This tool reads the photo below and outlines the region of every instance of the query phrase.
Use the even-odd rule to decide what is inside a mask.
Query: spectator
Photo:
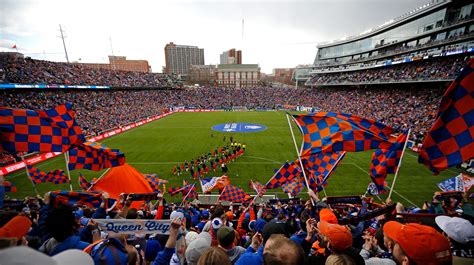
[[[294,265],[303,264],[304,258],[304,253],[301,247],[283,235],[279,234],[273,234],[268,240],[263,251],[263,264],[274,265]]]
[[[233,265],[245,251],[243,247],[235,245],[235,240],[239,238],[238,234],[233,228],[226,226],[220,227],[217,233],[217,237],[219,245],[224,251],[229,258],[232,263]]]
[[[452,255],[448,239],[439,233],[433,228],[428,226],[410,223],[405,225],[394,221],[388,221],[383,228],[385,238],[384,240],[393,255],[394,260],[399,264],[407,264],[405,265],[420,264],[432,265],[439,264],[452,264]]]
[[[459,217],[437,216],[435,220],[440,229],[446,234],[450,241],[454,264],[471,264],[474,259],[474,226],[467,220]]]
[[[210,247],[205,251],[199,259],[198,263],[196,264],[201,265],[230,265],[231,263],[228,256],[226,254],[223,250],[217,247]]]

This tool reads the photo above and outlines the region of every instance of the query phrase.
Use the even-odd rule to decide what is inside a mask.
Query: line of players
[[[197,158],[191,159],[188,163],[187,159],[185,162],[173,167],[173,174],[179,176],[185,172],[189,172],[191,178],[196,179],[200,177],[203,177],[210,172],[211,168],[215,173],[218,166],[220,166],[223,174],[226,174],[228,169],[227,164],[233,161],[245,153],[246,145],[239,142],[233,142],[223,147],[220,147],[211,152],[207,154],[203,154]]]

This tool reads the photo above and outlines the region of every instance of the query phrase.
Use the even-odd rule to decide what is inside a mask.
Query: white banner
[[[170,231],[170,220],[158,220],[136,219],[94,219],[99,225],[103,232],[109,233],[132,234],[153,234],[168,235]]]

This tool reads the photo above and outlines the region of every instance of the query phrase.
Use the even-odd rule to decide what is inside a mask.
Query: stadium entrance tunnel
[[[213,130],[223,132],[257,132],[262,131],[267,129],[267,126],[261,125],[261,124],[241,123],[227,123],[223,124],[219,124],[211,127]]]

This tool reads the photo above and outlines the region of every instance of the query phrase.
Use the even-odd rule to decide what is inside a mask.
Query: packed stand
[[[79,64],[54,62],[38,60],[11,55],[2,57],[0,61],[0,83],[35,84],[77,85],[95,85],[117,87],[161,88],[176,87],[178,80],[175,76],[157,73],[149,73],[100,69],[95,69]]]
[[[387,83],[394,82],[420,81],[435,80],[453,80],[461,71],[466,61],[464,57],[447,58],[424,60],[419,62],[405,63],[392,66],[380,67],[367,70],[341,72],[333,73],[315,74],[309,82],[310,84],[315,86],[324,85],[351,84]]]
[[[332,204],[329,197],[320,199],[318,194],[310,191],[311,200],[291,199],[278,199],[261,204],[248,203],[226,206],[218,204],[205,208],[196,201],[182,204],[168,203],[163,199],[138,203],[139,207],[132,208],[132,196],[126,196],[114,209],[108,209],[104,203],[108,197],[107,193],[102,194],[102,203],[98,208],[70,203],[65,205],[54,200],[49,192],[42,198],[27,198],[23,201],[9,201],[9,206],[0,211],[0,264],[27,264],[33,259],[71,260],[75,264],[235,264],[239,265],[268,264],[471,264],[474,257],[474,213],[466,195],[461,193],[437,194],[420,209],[408,208],[399,203],[394,204],[389,200],[384,204],[374,203],[373,199],[358,196],[359,203]],[[170,220],[170,235],[157,234],[107,233],[98,225],[99,219],[129,219]],[[428,222],[421,220],[422,224],[409,222],[410,213],[434,214]]]

